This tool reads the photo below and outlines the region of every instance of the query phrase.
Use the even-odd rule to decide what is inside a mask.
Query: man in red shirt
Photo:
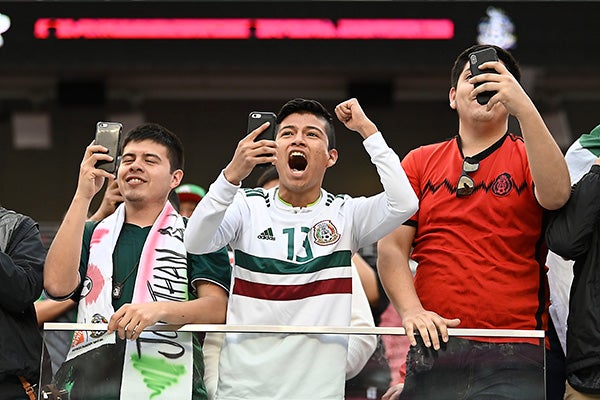
[[[419,211],[402,226],[379,242],[379,270],[383,284],[402,319],[412,346],[407,359],[407,375],[401,399],[464,399],[487,398],[514,400],[544,399],[543,382],[543,360],[536,340],[456,338],[448,341],[447,327],[526,330],[545,329],[547,325],[547,286],[541,244],[543,211],[558,209],[567,201],[570,191],[569,173],[562,154],[533,103],[519,83],[519,68],[511,55],[498,46],[472,46],[460,54],[454,64],[449,99],[450,107],[458,112],[458,134],[451,139],[411,151],[401,163],[420,201]],[[473,77],[469,67],[469,54],[488,47],[494,47],[500,60],[485,63],[479,68],[491,70]],[[509,115],[515,116],[520,124],[522,137],[507,132]],[[477,103],[476,95],[485,91],[495,92],[487,104]],[[419,263],[414,282],[408,264],[409,256]],[[524,363],[521,357],[529,355],[535,359],[530,363]],[[489,360],[492,367],[484,368]],[[414,332],[420,334],[418,342]]]

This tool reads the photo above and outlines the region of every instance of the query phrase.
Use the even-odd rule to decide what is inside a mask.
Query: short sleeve
[[[195,281],[200,280],[208,281],[219,285],[229,293],[232,271],[230,260],[226,247],[224,247],[214,252],[200,255],[188,253],[188,257],[190,268],[190,284],[195,288]]]

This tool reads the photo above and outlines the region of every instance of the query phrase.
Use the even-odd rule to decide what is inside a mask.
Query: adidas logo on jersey
[[[271,240],[275,240],[275,238],[273,234],[272,228],[269,228],[257,236],[258,239]]]

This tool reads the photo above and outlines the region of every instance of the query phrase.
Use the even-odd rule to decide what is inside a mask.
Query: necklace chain
[[[118,300],[121,298],[124,285],[127,281],[133,274],[136,271],[139,264],[139,259],[134,265],[123,280],[122,282],[117,281],[116,277],[118,272],[118,250],[116,250],[116,260],[114,260],[114,269],[112,289],[112,297],[114,300]]]

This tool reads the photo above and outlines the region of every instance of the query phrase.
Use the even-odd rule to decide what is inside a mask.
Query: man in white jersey
[[[350,326],[352,283],[351,255],[360,248],[376,241],[389,233],[415,213],[418,204],[397,156],[387,145],[374,123],[368,119],[356,99],[347,100],[336,107],[336,115],[346,127],[360,134],[380,176],[385,191],[369,198],[330,194],[321,187],[325,171],[336,163],[338,156],[331,116],[321,104],[313,100],[295,99],[285,104],[278,114],[275,140],[253,141],[269,124],[264,124],[240,141],[231,161],[211,186],[206,196],[193,213],[188,225],[184,241],[188,252],[202,254],[229,244],[234,251],[235,262],[227,315],[227,324],[250,324],[312,326]],[[340,335],[227,334],[221,351],[217,399],[343,399],[348,337]],[[269,162],[276,166],[280,179],[278,187],[267,190],[261,188],[240,190],[242,180],[247,177],[255,166]]]

